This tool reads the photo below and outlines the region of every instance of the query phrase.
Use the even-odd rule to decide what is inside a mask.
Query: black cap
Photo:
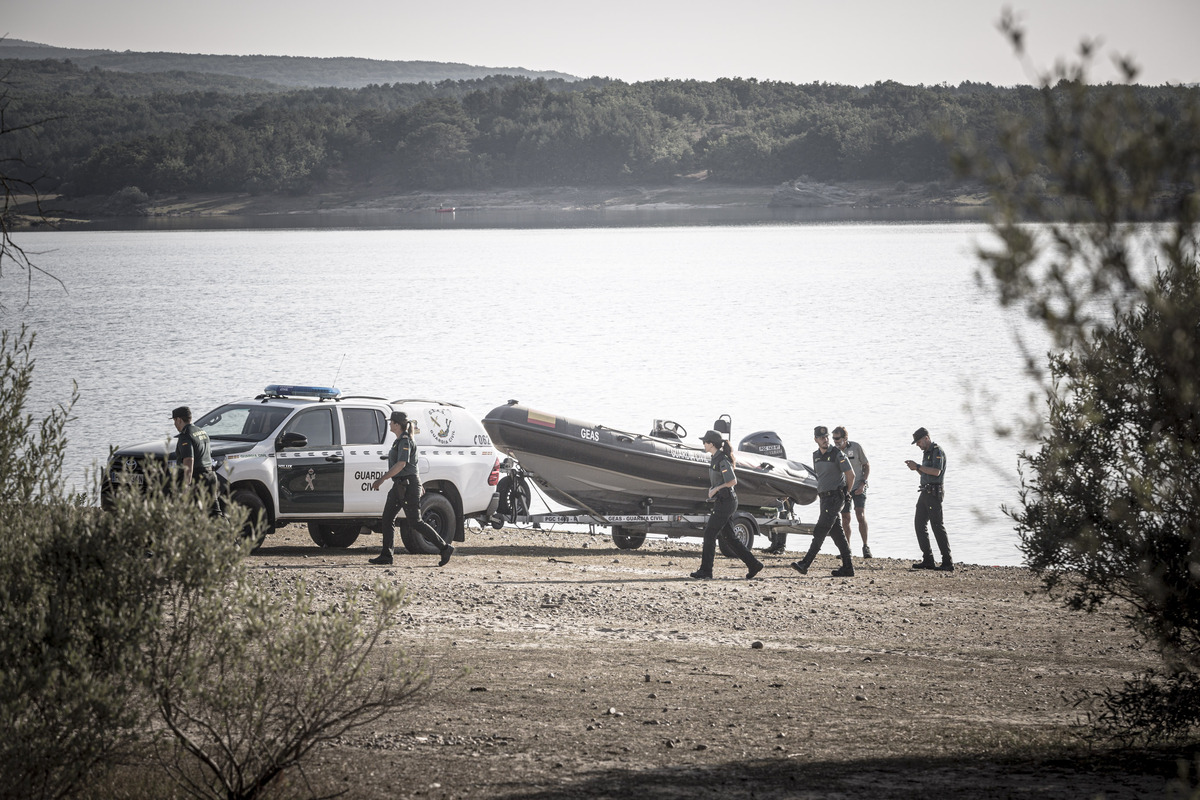
[[[721,446],[723,439],[720,433],[714,430],[708,430],[701,438],[702,442],[713,444],[715,446]]]
[[[171,414],[171,419],[181,419],[188,423],[192,418],[192,413],[189,406],[181,406],[174,409]]]
[[[390,416],[390,422],[398,423],[402,426],[406,426],[408,423],[408,419],[406,413],[401,411],[393,411]]]
[[[814,429],[814,438],[816,438],[828,435],[828,428],[825,426],[816,426]]]
[[[913,437],[912,443],[915,444],[921,439],[929,435],[928,430],[924,427],[920,427],[914,432]]]

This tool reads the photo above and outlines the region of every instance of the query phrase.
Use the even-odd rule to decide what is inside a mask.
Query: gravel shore
[[[370,566],[379,539],[366,537],[347,550],[318,550],[301,526],[289,526],[269,538],[251,562],[271,582],[302,576],[333,604],[345,585],[368,586],[380,577],[407,586],[410,602],[388,642],[426,661],[436,676],[435,689],[418,705],[322,750],[309,778],[354,798],[783,797],[1163,797],[1176,766],[1170,757],[1090,752],[1069,730],[1081,713],[1067,701],[1079,691],[1119,686],[1123,678],[1149,663],[1114,609],[1091,615],[1066,612],[1025,568],[964,565],[952,573],[912,571],[907,560],[857,560],[855,578],[830,578],[836,557],[822,554],[806,577],[789,568],[796,555],[760,555],[767,567],[756,580],[746,582],[740,562],[718,558],[715,581],[696,582],[686,577],[699,562],[699,548],[690,541],[651,539],[637,551],[618,551],[604,535],[536,530],[470,530],[448,567],[438,569],[436,556],[399,555],[391,567]]]

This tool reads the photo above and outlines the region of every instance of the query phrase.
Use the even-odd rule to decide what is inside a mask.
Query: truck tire
[[[352,546],[359,536],[361,525],[357,523],[348,524],[308,522],[309,537],[321,548],[336,548],[343,549]]]
[[[731,521],[734,534],[748,550],[752,548],[757,530],[757,526],[752,516],[747,514],[737,513]],[[727,557],[735,557],[734,553],[728,548],[723,539],[719,538],[718,541],[721,553]]]
[[[457,525],[457,519],[453,506],[445,496],[436,492],[426,492],[421,501],[420,506],[422,519],[448,543],[452,543]],[[438,545],[417,532],[406,520],[397,520],[400,525],[400,537],[405,548],[409,553],[419,555],[432,555],[440,552]]]
[[[631,532],[622,527],[616,526],[612,528],[611,536],[614,543],[617,548],[623,550],[630,550],[639,548],[644,542],[646,538],[646,532]]]
[[[241,534],[242,538],[254,541],[254,549],[261,547],[267,535],[273,531],[273,526],[270,525],[265,505],[257,494],[249,489],[234,490],[230,498],[230,502],[244,507],[248,513],[247,519]]]

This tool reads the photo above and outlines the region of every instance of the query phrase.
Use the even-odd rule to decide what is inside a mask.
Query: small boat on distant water
[[[495,446],[518,461],[550,498],[567,506],[602,515],[661,513],[693,514],[707,511],[709,455],[701,448],[684,442],[687,433],[678,423],[657,420],[650,435],[635,434],[538,411],[513,402],[490,411],[482,421]],[[745,508],[775,506],[785,498],[802,505],[812,503],[818,495],[814,472],[806,464],[787,460],[777,435],[765,430],[745,437],[735,453],[738,503]],[[716,427],[728,436],[728,425]]]
[[[454,213],[457,211],[456,207],[440,207],[436,209],[436,213]]]

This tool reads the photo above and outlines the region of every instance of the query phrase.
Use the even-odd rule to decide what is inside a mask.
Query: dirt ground
[[[347,550],[318,550],[302,526],[289,526],[270,537],[251,562],[273,582],[303,576],[333,601],[343,584],[368,586],[381,575],[409,588],[410,604],[388,642],[424,659],[436,674],[435,689],[417,706],[352,733],[320,752],[308,775],[314,785],[353,798],[971,797],[1165,797],[1177,767],[1173,755],[1090,751],[1068,730],[1080,714],[1063,697],[1113,686],[1147,662],[1116,613],[1072,614],[1038,591],[1038,582],[1023,568],[962,565],[953,573],[913,572],[909,560],[857,560],[855,578],[830,578],[836,558],[823,554],[806,577],[789,568],[797,554],[761,555],[767,569],[748,582],[740,563],[718,557],[715,580],[697,583],[686,576],[699,565],[699,545],[691,540],[650,539],[639,550],[618,551],[604,534],[470,528],[449,566],[438,569],[436,556],[399,555],[391,567],[370,566],[379,538],[364,538]]]

